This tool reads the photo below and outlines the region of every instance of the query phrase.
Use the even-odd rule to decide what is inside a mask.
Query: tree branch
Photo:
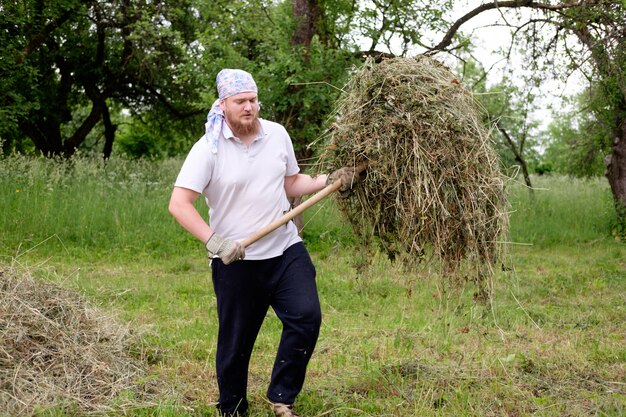
[[[90,113],[76,130],[67,140],[64,144],[63,151],[66,156],[72,155],[92,129],[100,120],[103,112],[103,104],[101,100],[94,99],[90,97],[92,102],[92,107]]]
[[[429,49],[428,53],[433,53],[439,51],[447,51],[454,37],[462,25],[478,15],[489,10],[508,8],[527,8],[543,10],[555,11],[573,8],[586,4],[594,4],[597,0],[581,0],[571,3],[562,3],[553,5],[549,4],[536,2],[531,0],[510,0],[508,1],[495,1],[491,3],[482,4],[469,12],[454,22],[439,44]]]
[[[152,96],[156,98],[158,102],[162,104],[169,112],[177,118],[182,120],[199,114],[204,113],[204,111],[199,109],[195,109],[184,111],[182,111],[170,102],[167,97],[162,94],[155,88],[151,85],[142,83],[137,84]]]
[[[40,46],[48,37],[52,32],[58,28],[71,17],[74,10],[66,10],[63,14],[59,16],[54,20],[50,22],[46,25],[36,34],[31,39],[26,47],[24,47],[20,55],[17,59],[17,63],[19,64],[23,63],[27,56]]]
[[[505,138],[509,147],[512,151],[514,153],[515,159],[521,166],[526,185],[528,186],[532,196],[532,185],[528,171],[527,165],[522,155],[522,148],[521,144],[519,150],[516,145],[514,140],[510,137],[509,133],[500,125],[499,120],[494,123],[496,127]]]

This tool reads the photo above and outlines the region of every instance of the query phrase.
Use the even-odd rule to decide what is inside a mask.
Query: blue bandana
[[[257,86],[251,74],[245,71],[237,69],[223,69],[217,75],[216,79],[219,98],[213,104],[210,111],[207,116],[207,121],[205,125],[205,138],[211,145],[211,150],[216,155],[217,151],[218,140],[221,132],[224,119],[224,114],[220,107],[220,102],[233,95],[245,92],[252,92],[257,93]]]

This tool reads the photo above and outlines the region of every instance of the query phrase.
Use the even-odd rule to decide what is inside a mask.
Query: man
[[[212,260],[212,279],[216,296],[219,328],[216,357],[216,371],[220,395],[217,407],[222,416],[243,415],[247,409],[247,379],[250,356],[265,315],[271,306],[283,324],[283,330],[267,394],[276,416],[284,417],[298,416],[293,410],[293,404],[304,383],[306,368],[316,343],[321,322],[321,314],[315,279],[315,269],[293,222],[280,227],[246,248],[239,242],[289,211],[288,197],[314,193],[336,179],[342,179],[342,191],[348,190],[356,179],[353,168],[343,168],[330,175],[311,176],[300,174],[290,137],[282,125],[258,118],[259,106],[256,84],[250,74],[242,70],[224,69],[217,76],[218,98],[209,112],[205,135],[195,143],[184,163],[176,181],[169,205],[170,212],[182,226],[205,244],[208,255]],[[210,225],[205,222],[193,205],[200,193],[204,195],[209,211]]]

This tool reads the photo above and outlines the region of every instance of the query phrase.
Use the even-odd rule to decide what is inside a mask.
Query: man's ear
[[[226,108],[225,103],[226,99],[222,100],[220,100],[219,105],[220,105],[220,109],[223,111],[225,111],[225,106]]]

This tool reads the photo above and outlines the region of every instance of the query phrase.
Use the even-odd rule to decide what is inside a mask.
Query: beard
[[[234,117],[230,112],[226,111],[225,116],[227,122],[229,126],[235,135],[240,136],[244,136],[255,135],[259,133],[260,128],[260,124],[258,118],[258,112],[252,112],[253,118],[249,119],[243,119]]]

